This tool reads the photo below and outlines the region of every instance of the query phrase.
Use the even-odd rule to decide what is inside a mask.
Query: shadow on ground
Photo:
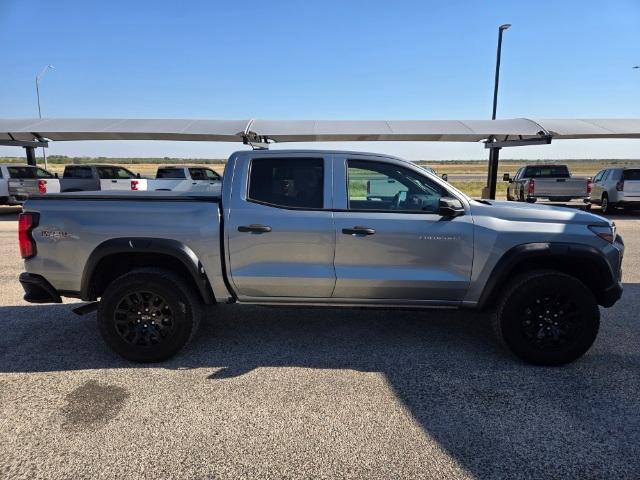
[[[639,478],[640,466],[640,329],[634,312],[640,284],[626,285],[624,299],[604,314],[600,336],[588,355],[573,364],[560,368],[533,367],[518,362],[497,345],[482,314],[452,311],[400,311],[287,309],[235,306],[221,306],[211,311],[193,345],[175,358],[159,366],[170,369],[202,368],[210,381],[228,381],[260,367],[301,367],[321,369],[349,369],[383,373],[396,394],[426,433],[472,474],[482,478]],[[94,315],[79,318],[71,313],[69,305],[0,307],[0,372],[48,372],[87,369],[131,368],[148,368],[122,360],[107,350],[97,335]]]

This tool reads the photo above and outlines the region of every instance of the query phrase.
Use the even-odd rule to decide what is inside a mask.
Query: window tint
[[[428,178],[410,170],[396,165],[376,162],[353,160],[348,160],[348,208],[356,210],[415,211],[433,213],[438,211],[440,198],[449,195],[446,190]]]
[[[592,181],[595,183],[600,181],[604,172],[604,170],[599,172],[595,176]]]
[[[221,176],[216,172],[210,169],[203,169],[207,179],[212,180],[221,180]]]
[[[635,181],[640,181],[640,169],[625,169],[623,174],[623,178],[624,180]]]
[[[304,208],[323,208],[323,193],[324,179],[323,160],[319,158],[258,158],[252,160],[250,169],[249,190],[249,199],[255,201],[277,206]]]
[[[609,176],[609,175],[611,171],[609,170],[605,170],[602,176],[602,181],[606,181]]]
[[[92,172],[90,167],[72,167],[70,166],[65,168],[63,178],[89,179],[93,178],[92,177]]]
[[[36,167],[35,170],[35,176],[38,178],[54,178],[55,176],[51,173],[46,170],[42,169],[43,168]]]
[[[13,167],[9,167],[7,168],[10,178],[19,179],[29,179],[36,178],[35,173],[35,168],[28,166],[17,166]]]
[[[161,179],[185,179],[186,177],[185,172],[183,168],[160,168],[157,172],[156,178]]]
[[[565,165],[546,165],[544,166],[534,166],[526,167],[526,170],[523,176],[527,178],[570,178],[568,167]]]
[[[190,175],[192,180],[206,180],[206,175],[205,177],[204,169],[200,168],[191,168],[189,169]]]
[[[133,173],[126,169],[121,167],[97,167],[98,175],[100,179],[126,179],[137,178]]]

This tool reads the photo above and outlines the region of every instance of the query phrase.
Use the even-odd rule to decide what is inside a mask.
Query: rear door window
[[[623,174],[623,178],[624,180],[633,181],[640,181],[640,169],[626,169]]]
[[[92,174],[91,167],[73,167],[69,166],[71,167],[66,167],[64,171],[63,178],[82,179],[92,179]]]
[[[160,168],[157,173],[156,178],[161,179],[185,179],[186,177],[185,172],[183,168]]]
[[[207,179],[203,169],[201,168],[191,168],[189,169],[190,175],[192,180],[205,180]]]
[[[46,170],[42,169],[43,168],[36,167],[35,170],[35,176],[38,178],[55,178],[55,176],[51,173]]]
[[[210,169],[203,169],[204,171],[205,176],[210,180],[221,180],[221,176],[216,172]]]
[[[131,179],[136,177],[133,173],[126,169],[121,167],[97,167],[98,174],[100,179]]]
[[[323,205],[324,175],[324,163],[322,158],[258,158],[251,161],[249,180],[248,197],[250,201],[278,207],[308,209],[321,209]]]

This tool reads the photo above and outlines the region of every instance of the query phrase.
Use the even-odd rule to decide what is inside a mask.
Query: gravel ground
[[[600,336],[584,358],[564,368],[542,368],[523,365],[497,346],[481,314],[450,311],[409,312],[353,310],[276,309],[226,306],[212,310],[192,347],[162,366],[146,367],[123,361],[107,350],[98,337],[94,316],[77,317],[71,313],[72,304],[41,306],[25,304],[16,277],[22,269],[16,245],[15,215],[0,216],[0,478],[439,478],[640,478],[640,323],[638,319],[640,288],[640,223],[637,218],[617,217],[617,222],[627,244],[624,297],[616,306],[603,312]]]

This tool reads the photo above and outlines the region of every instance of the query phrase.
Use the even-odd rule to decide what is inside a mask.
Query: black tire
[[[612,206],[609,202],[608,200],[608,196],[605,192],[602,196],[600,205],[601,207],[601,213],[604,214],[610,213],[611,208],[612,210]]]
[[[527,197],[526,202],[531,204],[536,203],[537,199],[535,198],[528,198]]]
[[[579,280],[567,274],[549,270],[541,270],[525,274],[516,279],[512,287],[506,292],[498,306],[493,325],[498,339],[518,357],[526,362],[537,365],[556,366],[572,362],[582,356],[593,344],[599,329],[600,312],[593,293]]]
[[[521,202],[525,202],[524,188],[520,190],[519,201]]]
[[[99,331],[106,344],[119,355],[129,360],[147,363],[167,360],[184,347],[194,336],[199,324],[202,313],[202,305],[192,287],[181,277],[167,270],[150,268],[140,268],[124,274],[110,283],[102,295],[99,305],[97,316]]]

